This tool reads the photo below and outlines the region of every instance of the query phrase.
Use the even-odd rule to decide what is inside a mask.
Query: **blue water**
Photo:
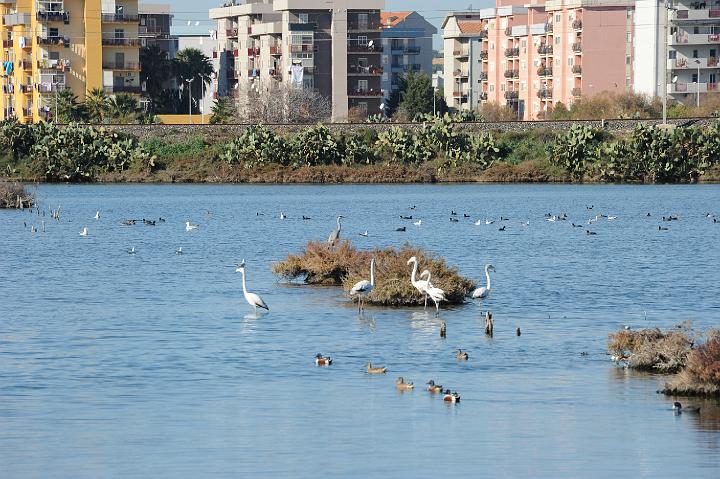
[[[720,226],[704,216],[707,211],[719,214],[720,186],[116,186],[41,186],[37,193],[44,211],[61,206],[61,222],[45,217],[46,232],[30,233],[44,217],[26,212],[0,211],[0,475],[4,478],[195,477],[434,477],[461,474],[465,477],[717,477],[720,466],[720,409],[716,401],[682,400],[704,406],[700,415],[672,415],[671,399],[655,393],[665,378],[628,372],[612,365],[605,353],[607,335],[623,325],[665,328],[690,319],[698,330],[719,326]],[[490,299],[442,310],[439,319],[418,309],[369,308],[362,318],[338,289],[285,284],[272,275],[269,266],[313,239],[326,239],[338,213],[346,216],[343,233],[361,248],[398,246],[407,241],[443,256],[464,274],[484,282],[483,264],[496,265]],[[461,403],[449,406],[423,389],[398,394],[393,383],[397,375],[421,385],[431,378],[461,393]],[[247,261],[248,288],[263,297],[272,311],[257,316],[243,299],[235,262]],[[121,227],[123,218],[167,218],[156,226]],[[496,334],[491,340],[483,334],[482,310],[493,310]],[[367,360],[389,367],[387,376],[368,376],[362,367]],[[312,357],[318,352],[333,357],[330,368],[315,368]],[[568,213],[569,221],[546,222],[544,213]],[[459,364],[453,351],[460,346],[470,353],[470,361]],[[587,219],[601,213],[619,217],[587,226]],[[420,228],[398,218],[401,214],[424,220]],[[447,321],[448,338],[438,337],[440,319]],[[660,215],[680,214],[679,221],[663,223]],[[495,218],[495,224],[474,226],[475,219]],[[197,231],[185,232],[185,220],[200,224]],[[451,209],[461,214],[458,224],[448,221]],[[77,234],[86,225],[89,237]]]

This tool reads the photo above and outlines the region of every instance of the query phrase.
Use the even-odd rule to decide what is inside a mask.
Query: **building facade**
[[[670,101],[693,105],[700,102],[701,98],[709,94],[718,92],[718,84],[720,80],[720,66],[717,61],[720,54],[720,0],[701,1],[678,0],[671,4],[655,0],[638,0],[636,10],[636,26],[635,85],[636,91],[655,96],[662,96],[665,88]]]
[[[2,59],[3,63],[2,92],[0,99],[1,119],[17,118],[22,122],[36,122],[52,118],[55,95],[62,90],[69,89],[82,100],[89,89],[100,88],[111,94],[120,92],[141,93],[139,77],[138,0],[16,0],[1,2],[0,33],[3,43]]]
[[[175,44],[173,48],[176,53],[188,48],[193,48],[199,50],[208,57],[212,58],[217,46],[217,42],[215,38],[209,34],[205,35],[182,34],[174,37],[173,40]],[[200,112],[203,116],[203,120],[209,119],[214,102],[214,88],[208,87],[205,91],[202,99],[199,103]]]
[[[217,49],[214,54],[218,76],[216,88],[219,96],[242,96],[251,89],[269,89],[274,82],[288,82],[299,87],[312,88],[332,101],[332,120],[343,120],[353,111],[368,115],[380,113],[381,98],[382,54],[380,11],[384,5],[384,0],[250,0],[242,5],[228,5],[210,10],[210,18],[218,21]]]
[[[173,15],[169,4],[157,4],[141,3],[139,6],[139,26],[138,30],[141,43],[141,47],[146,47],[155,46],[168,53],[168,58],[173,58],[175,55],[176,40],[171,36],[171,31]]]
[[[437,28],[431,24],[422,16],[416,12],[382,12],[380,16],[382,27],[382,45],[383,49],[382,62],[383,73],[381,83],[381,88],[387,97],[395,90],[400,89],[400,77],[407,72],[425,73],[430,78],[433,74],[433,35],[437,33]]]
[[[558,102],[568,105],[583,95],[591,96],[602,91],[625,92],[633,89],[634,0],[552,0],[527,3],[515,0],[498,0],[497,7],[473,12],[450,13],[443,24],[445,84],[445,99],[449,106],[457,110],[475,110],[483,103],[490,102],[510,106],[520,119],[542,119]]]

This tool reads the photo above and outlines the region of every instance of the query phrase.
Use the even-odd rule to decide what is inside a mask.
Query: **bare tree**
[[[298,123],[309,124],[329,121],[332,109],[330,100],[313,89],[303,88],[298,88],[286,83],[277,82],[261,83],[257,82],[250,87],[246,94],[238,100],[239,104],[238,111],[244,116],[247,121],[261,123]]]

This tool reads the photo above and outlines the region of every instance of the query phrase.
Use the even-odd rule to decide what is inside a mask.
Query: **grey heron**
[[[340,214],[337,218],[337,228],[331,232],[331,233],[328,239],[328,244],[333,245],[340,239],[341,227],[341,219],[345,217],[341,215]]]

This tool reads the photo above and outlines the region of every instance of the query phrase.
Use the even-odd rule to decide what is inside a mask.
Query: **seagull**
[[[287,217],[282,211],[280,214],[280,219],[283,220],[287,218]]]
[[[554,215],[548,218],[547,219],[548,222],[556,222],[558,218],[556,218],[558,217]]]
[[[481,220],[478,220],[474,222],[474,225],[479,226],[483,223],[482,222]]]
[[[607,219],[610,220],[614,220],[618,218],[618,216],[607,216]]]
[[[99,220],[100,218],[100,213],[101,212],[97,211],[94,217],[95,220]]]
[[[530,221],[525,221],[527,222],[523,222],[522,221],[521,226],[526,227],[530,225]]]
[[[182,255],[183,253],[182,247],[179,247],[178,250],[176,250],[175,254],[178,255]]]
[[[368,237],[368,230],[364,230],[366,231],[359,233],[359,235],[364,237]]]
[[[132,255],[136,253],[134,246],[132,248],[127,251],[127,253]]]
[[[198,229],[198,225],[192,224],[188,221],[187,223],[186,221],[186,231],[190,231]]]
[[[423,225],[422,224],[422,220],[419,220],[413,223],[413,224],[417,226]]]
[[[79,234],[81,236],[88,236],[88,228],[86,227],[85,226]]]
[[[486,225],[490,225],[494,223],[494,221],[489,219],[486,219],[485,222]]]

